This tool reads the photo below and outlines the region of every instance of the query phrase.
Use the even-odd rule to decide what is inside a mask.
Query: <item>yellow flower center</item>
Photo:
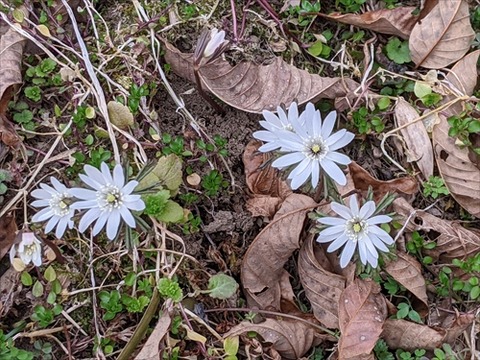
[[[316,154],[321,150],[321,148],[318,144],[314,144],[311,149],[312,152]]]
[[[358,223],[355,223],[353,226],[353,231],[356,233],[360,232],[362,230],[362,226]]]
[[[108,203],[114,203],[117,199],[117,198],[113,193],[112,195],[111,193],[107,195],[106,199]]]
[[[61,209],[66,209],[68,206],[63,200],[58,203],[58,204]]]

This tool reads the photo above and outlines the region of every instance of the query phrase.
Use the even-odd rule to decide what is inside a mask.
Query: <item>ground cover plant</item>
[[[0,359],[24,359],[477,359],[480,354],[480,103],[479,99],[480,5],[474,1],[459,0],[191,1],[136,1],[0,0]]]

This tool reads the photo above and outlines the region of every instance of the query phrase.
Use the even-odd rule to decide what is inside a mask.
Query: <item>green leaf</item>
[[[222,273],[218,273],[220,274],[215,275],[210,278],[208,286],[209,294],[212,298],[226,299],[232,296],[237,290],[239,286],[236,281],[232,277]]]
[[[239,347],[239,337],[237,336],[232,336],[234,337],[229,337],[224,340],[224,342],[223,346],[226,354],[231,356],[235,356],[237,354]]]
[[[33,113],[29,110],[24,110],[19,113],[15,113],[13,116],[14,121],[21,124],[30,122],[33,118]]]
[[[308,48],[308,52],[314,56],[317,57],[321,54],[322,54],[323,44],[320,40],[314,43]]]
[[[474,286],[470,291],[470,296],[472,300],[473,300],[477,299],[480,295],[480,286],[476,285],[478,286]]]
[[[397,317],[397,319],[402,319],[408,316],[409,312],[409,308],[408,304],[404,303],[401,303],[397,305],[398,310],[396,315]]]
[[[129,272],[125,278],[125,284],[128,286],[133,286],[136,280],[136,273],[134,272]]]
[[[480,120],[472,120],[468,125],[468,131],[471,133],[476,133],[480,132]]]
[[[423,97],[432,93],[432,89],[430,85],[426,83],[420,81],[416,81],[414,87],[414,94],[419,98],[423,98]]]
[[[45,271],[44,276],[48,282],[52,282],[57,278],[56,273],[53,267],[50,265]]]
[[[62,286],[59,280],[57,279],[53,281],[51,285],[52,286],[52,290],[56,295],[60,294],[62,290]]]
[[[175,281],[171,279],[167,278],[163,278],[158,281],[157,287],[159,292],[162,296],[172,299],[175,302],[180,302],[183,296],[183,293],[178,283]]]
[[[380,98],[377,104],[377,105],[380,110],[384,110],[388,108],[391,102],[391,100],[387,97],[384,97]]]
[[[386,46],[387,57],[391,60],[398,64],[403,64],[411,61],[408,43],[407,41],[400,41],[398,38],[392,37],[388,42]]]
[[[144,213],[148,215],[154,216],[158,216],[162,214],[167,206],[168,200],[170,197],[170,192],[167,190],[162,190],[154,194],[148,195],[144,197],[145,203],[145,208]]]
[[[408,314],[408,318],[418,323],[422,323],[422,321],[420,315],[414,310],[410,310]]]
[[[47,299],[47,303],[52,304],[54,304],[56,301],[56,297],[57,297],[55,293],[52,291],[48,294]]]
[[[44,292],[44,288],[42,284],[37,280],[34,284],[32,289],[32,293],[34,297],[40,297],[42,296]]]
[[[21,275],[21,281],[24,286],[31,286],[33,284],[33,280],[30,274],[29,273],[24,271]]]
[[[184,218],[184,210],[180,205],[175,202],[171,200],[168,200],[166,204],[166,205],[161,213],[156,215],[157,219],[164,222],[169,223],[174,223],[181,222]]]

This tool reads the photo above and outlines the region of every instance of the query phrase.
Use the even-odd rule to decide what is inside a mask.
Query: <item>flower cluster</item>
[[[252,136],[267,143],[258,149],[263,152],[277,150],[284,155],[273,161],[272,166],[276,168],[283,169],[298,164],[288,175],[293,190],[297,189],[301,186],[310,178],[312,187],[315,188],[318,184],[320,176],[322,170],[331,178],[340,185],[346,185],[346,178],[343,172],[337,164],[348,165],[351,161],[347,156],[335,151],[350,143],[355,138],[353,134],[344,129],[332,133],[336,118],[336,111],[330,112],[323,121],[319,112],[312,103],[308,103],[304,112],[299,115],[297,104],[292,102],[287,114],[281,107],[277,109],[278,115],[266,110],[262,112],[265,120],[259,123],[265,130],[255,132]]]
[[[36,266],[40,266],[42,263],[42,246],[41,242],[37,239],[34,233],[30,232],[22,232],[21,235],[21,240],[18,244],[14,244],[11,248],[9,253],[10,261],[13,265],[16,256],[18,256],[23,264],[23,265],[27,265],[31,262]]]
[[[391,236],[377,225],[391,222],[392,218],[386,215],[379,215],[373,216],[377,209],[374,201],[368,201],[360,209],[356,197],[353,195],[350,200],[350,207],[334,202],[331,203],[331,209],[341,218],[331,217],[323,217],[316,220],[320,223],[329,226],[320,232],[317,241],[320,243],[325,243],[333,241],[326,250],[332,252],[344,246],[343,250],[340,257],[340,265],[343,269],[349,263],[357,247],[359,252],[361,262],[365,265],[369,264],[374,268],[378,267],[379,250],[383,252],[390,252],[386,245],[392,245],[394,241]]]
[[[37,200],[32,203],[33,206],[45,208],[33,216],[32,222],[42,222],[48,220],[44,231],[49,232],[56,227],[55,235],[58,239],[63,235],[67,227],[71,229],[74,224],[72,219],[76,210],[85,211],[79,223],[79,231],[83,232],[94,222],[92,234],[97,235],[105,226],[108,239],[112,240],[116,237],[122,220],[131,228],[135,227],[136,223],[131,211],[141,211],[146,207],[140,196],[132,193],[138,183],[135,179],[125,184],[124,170],[118,163],[114,168],[112,176],[107,164],[101,163],[101,171],[90,165],[84,165],[85,175],[81,174],[80,179],[91,189],[81,188],[75,188],[69,189],[52,176],[51,180],[53,187],[44,184],[40,184],[41,189],[34,190],[32,194]]]

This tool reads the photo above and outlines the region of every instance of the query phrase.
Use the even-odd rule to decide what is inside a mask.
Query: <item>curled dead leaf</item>
[[[162,315],[158,320],[157,324],[138,354],[135,358],[135,360],[158,360],[162,359],[161,352],[161,348],[159,345],[163,340],[163,339],[168,333],[170,329],[171,320],[171,316],[168,311],[164,311]]]
[[[450,263],[454,259],[458,259],[462,260],[468,257],[476,255],[480,250],[480,234],[464,228],[459,222],[444,220],[436,217],[422,210],[414,210],[403,198],[397,198],[393,203],[393,208],[395,212],[406,219],[414,212],[415,212],[407,225],[407,229],[411,231],[424,231],[429,238],[437,243],[435,249],[426,251],[427,254],[442,263]]]
[[[300,359],[312,346],[316,346],[322,341],[321,337],[313,327],[309,326],[303,322],[271,319],[268,319],[260,324],[255,324],[245,321],[233,327],[224,337],[237,336],[252,331],[257,333],[267,342],[273,344],[274,347],[284,359]]]
[[[395,107],[395,117],[399,127],[413,122],[412,124],[400,130],[408,149],[407,158],[408,162],[414,161],[418,166],[425,179],[429,180],[429,177],[433,175],[434,161],[433,150],[428,133],[422,121],[412,122],[419,117],[417,111],[407,102],[401,97],[399,97]]]
[[[370,279],[365,280],[357,279],[346,288],[341,295],[338,303],[339,321],[341,336],[339,342],[339,358],[344,360],[351,359],[362,359],[367,358],[371,355],[372,351],[382,332],[383,324],[387,316],[387,307],[379,285]]]
[[[470,48],[471,42],[474,38],[475,34],[471,26],[469,18],[469,6],[467,2],[462,0],[445,0],[438,2],[434,8],[419,22],[414,27],[410,36],[409,44],[412,61],[418,66],[435,69],[443,68],[462,58]]]
[[[390,349],[402,349],[411,351],[417,349],[433,350],[441,347],[446,334],[445,329],[435,329],[428,326],[400,319],[387,319],[384,324],[382,336]]]
[[[454,199],[464,208],[474,216],[480,219],[480,168],[475,165],[471,160],[469,156],[469,152],[467,148],[462,149],[455,144],[455,139],[448,135],[449,127],[447,120],[443,115],[440,115],[441,122],[434,127],[433,136],[434,150],[439,171],[446,185]]]
[[[285,271],[283,267],[294,251],[299,248],[299,242],[307,212],[313,209],[317,204],[309,197],[298,194],[292,194],[287,197],[271,223],[266,226],[257,236],[247,251],[242,264],[241,275],[242,282],[248,301],[249,306],[257,306],[262,309],[271,308],[280,309],[281,290],[280,281]]]
[[[420,301],[419,305],[414,304],[415,309],[423,316],[427,315],[428,309],[428,299],[426,291],[426,283],[422,273],[422,268],[420,263],[414,258],[404,252],[398,251],[395,259],[387,263],[384,269],[390,275],[399,283],[405,287],[409,291]]]
[[[243,162],[245,170],[246,182],[247,186],[254,196],[246,202],[247,209],[251,212],[253,216],[263,216],[272,217],[276,212],[283,201],[292,191],[286,182],[280,178],[279,171],[269,165],[270,154],[258,152],[258,148],[263,144],[257,140],[251,140],[246,147],[243,156]]]
[[[414,177],[404,177],[387,181],[378,180],[372,177],[368,172],[355,162],[353,160],[349,165],[349,171],[356,189],[365,192],[369,190],[367,189],[371,186],[376,200],[380,199],[388,193],[394,193],[412,195],[418,192],[418,184]]]
[[[315,240],[313,235],[307,238],[300,249],[298,261],[298,271],[301,283],[306,295],[310,302],[316,319],[322,324],[329,328],[338,328],[338,302],[343,291],[346,285],[346,279],[342,276],[334,273],[323,248]]]
[[[281,104],[290,104],[294,101],[301,105],[309,101],[314,102],[323,98],[334,99],[341,104],[341,99],[347,97],[352,98],[356,96],[352,93],[360,85],[349,78],[326,78],[297,68],[285,62],[281,57],[277,57],[268,65],[258,65],[251,62],[243,61],[232,67],[226,60],[220,58],[200,68],[199,74],[205,88],[227,104],[240,110],[253,113],[260,113],[265,109],[274,111]],[[165,43],[166,49],[165,59],[171,66],[175,73],[194,82],[193,61],[193,54],[184,54],[169,43]]]
[[[321,17],[340,22],[345,24],[352,25],[385,34],[395,35],[404,39],[408,39],[413,28],[419,17],[412,14],[416,7],[398,7],[393,9],[384,9],[366,12],[362,14],[356,14],[352,13],[348,14],[334,13],[328,15],[318,14]]]

